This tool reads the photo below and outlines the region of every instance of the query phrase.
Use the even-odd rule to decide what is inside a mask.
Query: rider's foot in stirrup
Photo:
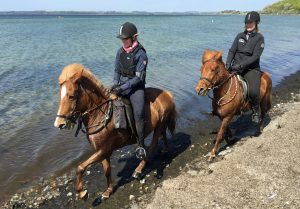
[[[141,160],[146,159],[147,156],[145,148],[144,148],[140,146],[138,146],[135,151],[136,155],[137,158]]]
[[[260,115],[257,113],[253,113],[252,117],[252,121],[255,123],[259,123],[260,121]]]

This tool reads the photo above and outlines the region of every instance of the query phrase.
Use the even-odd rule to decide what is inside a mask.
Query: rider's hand
[[[114,84],[109,88],[109,92],[112,92],[115,88],[119,86],[120,85]]]
[[[242,72],[242,68],[240,64],[235,64],[231,67],[231,71],[234,72],[241,73]]]
[[[119,86],[118,86],[112,90],[112,94],[113,93],[117,95],[121,95],[119,94],[124,90]]]

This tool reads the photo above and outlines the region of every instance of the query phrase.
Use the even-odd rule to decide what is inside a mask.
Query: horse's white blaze
[[[66,95],[67,91],[65,85],[63,85],[61,89],[61,101]]]
[[[65,85],[63,85],[61,89],[61,99],[62,101],[65,96],[66,96],[67,92]],[[60,119],[62,118],[56,117],[56,119],[54,123],[54,126],[57,127],[61,124],[59,124],[59,119]],[[58,110],[57,115],[60,115],[61,109],[61,105],[60,105]]]

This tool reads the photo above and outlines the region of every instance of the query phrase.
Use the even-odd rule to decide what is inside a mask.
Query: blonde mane
[[[89,80],[98,91],[102,96],[107,96],[107,89],[103,86],[102,82],[95,77],[89,69],[85,68],[82,64],[74,63],[66,66],[62,71],[58,79],[60,85],[67,81],[71,81],[73,83],[82,78],[85,78]]]
[[[218,51],[212,50],[208,50],[206,49],[203,54],[202,61],[202,63],[204,63],[210,60],[214,59],[218,60],[218,59],[222,60],[222,56],[220,56],[220,52]]]

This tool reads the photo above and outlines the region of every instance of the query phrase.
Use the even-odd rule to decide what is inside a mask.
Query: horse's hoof
[[[138,180],[142,179],[142,175],[141,172],[135,171],[132,176],[134,179],[138,179]]]
[[[101,196],[101,200],[104,201],[108,199],[109,199],[110,195],[111,194],[107,194],[103,193]]]
[[[210,155],[208,158],[207,162],[212,163],[214,160],[216,156],[214,155]]]
[[[227,146],[228,145],[232,145],[236,142],[236,138],[234,137],[230,137],[232,138],[228,138],[226,141]]]
[[[86,190],[79,192],[79,195],[80,199],[87,199],[88,195],[88,194],[87,190]]]
[[[113,190],[111,189],[107,189],[106,191],[102,193],[101,198],[103,201],[108,199],[110,196]]]
[[[256,130],[254,134],[254,137],[257,137],[261,135],[262,131],[260,130]]]

